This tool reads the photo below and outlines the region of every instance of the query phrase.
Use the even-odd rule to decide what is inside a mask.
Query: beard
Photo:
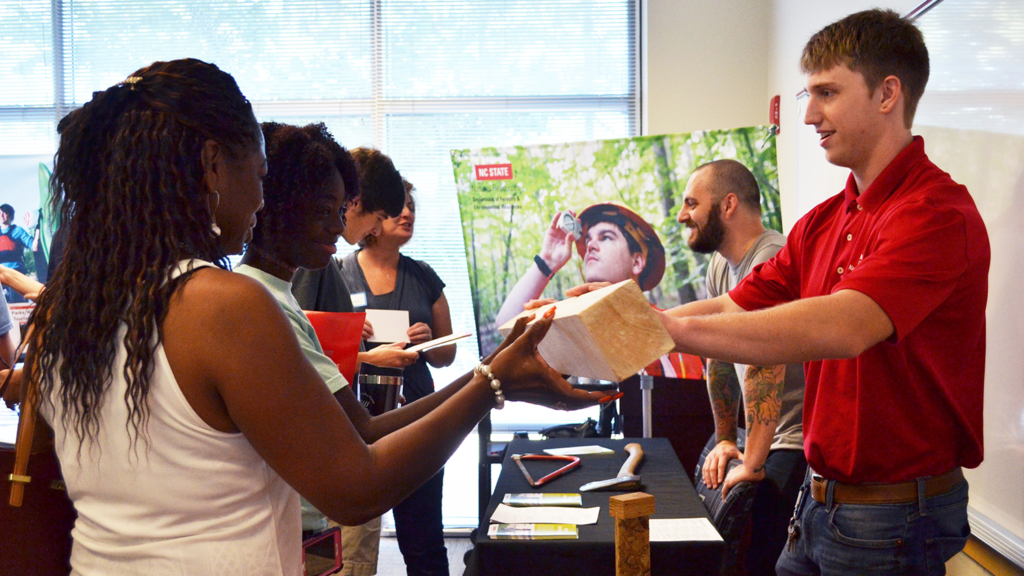
[[[709,212],[708,221],[702,229],[699,225],[695,225],[696,233],[689,238],[688,245],[694,252],[703,253],[709,253],[717,251],[723,241],[725,232],[723,223],[720,216],[720,209],[717,204],[712,206]]]

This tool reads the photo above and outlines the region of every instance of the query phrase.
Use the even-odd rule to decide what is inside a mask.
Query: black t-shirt
[[[391,293],[376,295],[371,293],[362,270],[357,261],[357,251],[343,258],[341,266],[341,275],[352,297],[350,301],[353,311],[360,312],[366,309],[408,310],[410,318],[410,326],[418,322],[424,322],[433,329],[432,306],[440,298],[445,285],[433,269],[426,263],[400,255],[395,287]],[[403,371],[403,393],[408,403],[433,392],[434,385],[425,357],[421,354],[418,360]],[[366,348],[372,348],[380,344],[368,343]],[[356,307],[352,300],[361,305]]]

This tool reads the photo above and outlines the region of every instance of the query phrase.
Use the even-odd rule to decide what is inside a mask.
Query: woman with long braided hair
[[[78,512],[72,556],[72,574],[188,574],[301,575],[299,492],[330,517],[346,524],[360,523],[389,509],[435,473],[487,411],[504,404],[505,398],[575,409],[598,401],[597,395],[574,390],[541,360],[535,349],[551,321],[543,318],[527,329],[522,323],[486,366],[464,377],[468,382],[434,411],[413,423],[366,446],[301,350],[291,326],[272,295],[253,279],[226,271],[226,254],[239,253],[250,238],[262,200],[261,180],[267,171],[261,132],[249,104],[229,74],[196,59],[154,63],[103,92],[62,120],[53,180],[54,205],[68,231],[65,258],[38,302],[26,373],[29,394],[40,394],[40,414],[51,427],[69,494]]]

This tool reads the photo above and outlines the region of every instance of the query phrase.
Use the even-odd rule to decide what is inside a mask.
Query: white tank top
[[[124,399],[126,384],[122,373],[126,355],[122,341],[126,329],[123,325],[116,336],[118,345],[109,389],[104,393],[99,413],[101,427],[94,440],[79,441],[73,431],[66,431],[61,424],[62,410],[56,393],[53,407],[41,401],[40,413],[55,430],[56,449],[68,492],[79,515],[73,530],[72,575],[181,575],[298,576],[302,574],[300,507],[298,494],[269,467],[241,433],[224,433],[211,428],[194,411],[177,384],[161,344],[156,350],[149,394],[148,445],[142,437],[133,446],[126,427],[128,412]]]

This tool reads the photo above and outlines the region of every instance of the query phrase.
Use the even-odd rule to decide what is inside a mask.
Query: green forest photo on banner
[[[757,180],[761,194],[763,223],[769,228],[781,231],[775,135],[773,127],[755,127],[562,144],[454,150],[452,156],[481,352],[486,356],[502,339],[497,329],[512,312],[521,312],[523,297],[545,297],[564,299],[564,290],[584,282],[584,256],[574,246],[567,261],[542,287],[532,285],[525,296],[514,288],[535,263],[546,234],[563,224],[572,229],[572,218],[555,223],[555,217],[564,211],[580,217],[584,228],[597,212],[619,212],[618,223],[627,225],[642,247],[649,263],[639,281],[651,303],[664,309],[704,297],[704,273],[710,255],[696,253],[688,248],[683,226],[676,219],[691,171],[704,164],[719,159],[735,159],[749,168]],[[654,252],[664,249],[664,274],[657,281],[660,258]]]

